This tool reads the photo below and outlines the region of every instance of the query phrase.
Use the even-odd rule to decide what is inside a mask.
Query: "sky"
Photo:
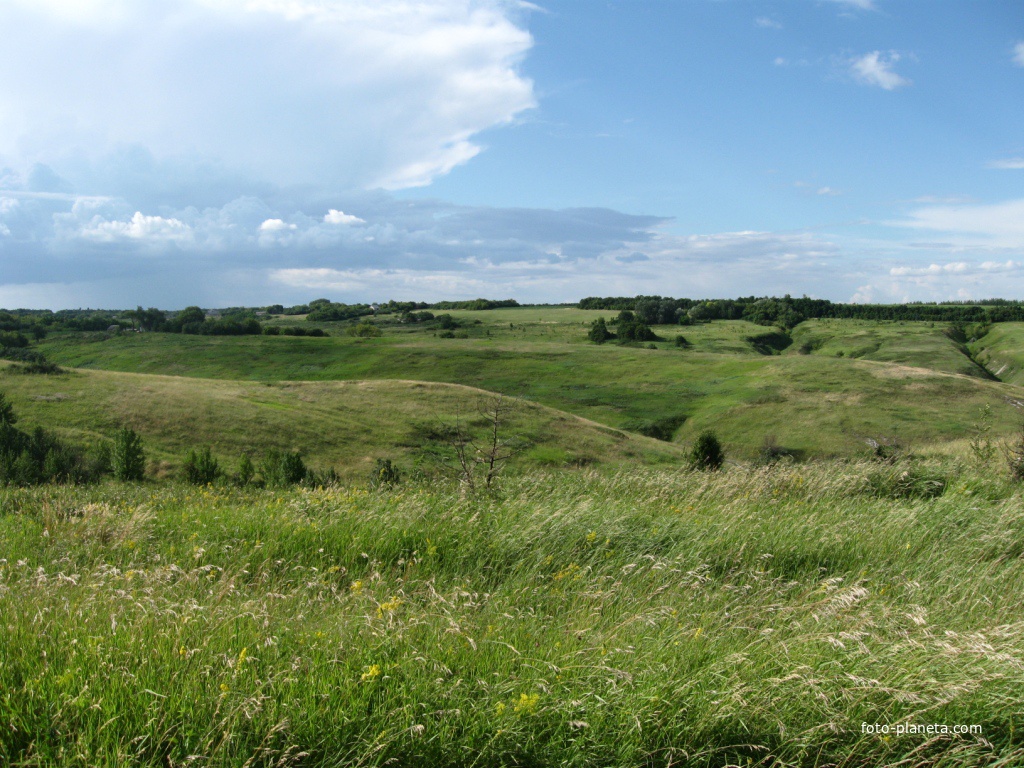
[[[1024,8],[1018,0],[437,0],[0,0],[0,308],[288,306],[321,297],[344,302],[497,298],[556,303],[594,296],[643,294],[693,298],[791,294],[862,303],[1024,297]]]

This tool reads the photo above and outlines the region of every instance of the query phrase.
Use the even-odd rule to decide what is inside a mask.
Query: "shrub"
[[[608,330],[607,325],[603,317],[592,322],[587,338],[592,342],[598,344],[602,344],[611,339],[615,338],[613,334]]]
[[[111,452],[111,468],[116,479],[123,482],[138,481],[143,478],[145,467],[145,455],[141,438],[133,429],[124,426],[115,436]]]
[[[299,452],[288,452],[271,449],[260,464],[260,474],[268,487],[282,487],[299,483],[306,479],[308,470]]]
[[[255,475],[255,468],[251,459],[247,453],[243,453],[239,461],[237,475],[237,481],[240,486],[246,486],[252,483]]]
[[[304,486],[312,488],[324,488],[341,485],[341,478],[334,468],[327,468],[329,469],[319,471],[311,469],[307,469],[305,476],[301,482]]]
[[[1015,482],[1019,482],[1024,481],[1024,423],[1022,423],[1016,434],[1011,439],[1004,447],[1004,453],[1011,480]]]
[[[718,471],[722,466],[725,458],[723,449],[714,431],[710,430],[704,430],[697,437],[691,449],[690,456],[690,464],[692,468],[703,471]]]
[[[399,483],[401,479],[399,469],[392,464],[391,459],[386,459],[378,458],[372,471],[370,479],[370,486],[373,488],[384,488],[393,486]]]
[[[182,469],[186,482],[195,485],[206,485],[212,483],[222,474],[217,460],[212,454],[211,449],[207,446],[198,450],[190,449],[186,454]]]
[[[381,329],[372,323],[367,321],[362,321],[356,325],[350,326],[346,329],[346,334],[350,336],[367,338],[368,337],[380,337],[383,333]]]

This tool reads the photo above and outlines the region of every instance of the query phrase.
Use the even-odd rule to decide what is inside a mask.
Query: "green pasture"
[[[797,327],[796,342],[774,354],[758,354],[744,339],[751,331],[772,332],[746,323],[718,323],[678,329],[695,342],[689,350],[662,343],[658,349],[491,338],[443,339],[423,333],[387,334],[381,338],[199,337],[168,334],[70,335],[47,340],[40,348],[55,361],[71,367],[213,379],[276,382],[298,381],[411,380],[459,384],[520,397],[618,429],[647,433],[664,424],[676,441],[687,442],[702,428],[716,428],[738,458],[752,458],[768,435],[798,456],[859,454],[869,440],[896,440],[916,445],[965,437],[986,403],[1000,413],[997,423],[1004,432],[1016,425],[1009,402],[1016,398],[1016,387],[973,376],[951,374],[944,369],[973,365],[938,328],[914,325],[900,348],[898,326],[851,330],[849,336],[859,345],[867,334],[880,341],[875,352],[839,357],[828,353],[830,338],[813,354],[801,354],[792,347],[843,329],[835,320],[836,328]],[[701,351],[701,344],[747,347],[732,354]],[[875,361],[871,357],[892,357],[892,362]],[[539,317],[562,311],[547,309]]]
[[[628,473],[531,473],[504,481],[497,496],[468,496],[445,484],[410,484],[383,493],[348,489],[265,491],[159,485],[0,490],[0,764],[17,768],[244,766],[321,768],[349,766],[576,767],[687,765],[697,768],[807,766],[1011,766],[1024,762],[1024,625],[1020,622],[1022,498],[994,466],[968,468],[960,459],[930,464],[818,464],[709,474],[632,468]],[[972,735],[864,733],[862,724],[976,726]]]

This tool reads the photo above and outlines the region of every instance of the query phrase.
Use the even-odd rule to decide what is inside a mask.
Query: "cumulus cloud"
[[[508,123],[536,104],[532,84],[518,69],[533,40],[521,23],[522,5],[511,0],[173,0],[164,3],[115,0],[13,0],[0,4],[0,26],[6,33],[0,52],[0,72],[18,72],[21,76],[0,78],[0,154],[25,164],[46,162],[78,182],[95,180],[95,164],[124,147],[137,147],[163,164],[170,158],[200,166],[204,163],[271,183],[330,183],[339,188],[376,187],[401,188],[426,184],[482,151],[474,137],[484,130]]]
[[[890,52],[886,54],[876,50],[848,60],[849,70],[855,80],[865,85],[876,86],[890,91],[902,87],[910,85],[912,81],[896,73],[893,69],[894,65],[900,61],[901,57],[897,52]]]
[[[193,238],[192,229],[178,219],[144,215],[137,211],[130,220],[124,221],[115,220],[111,221],[96,217],[86,226],[81,229],[79,234],[84,239],[99,242],[112,242],[125,239],[139,241],[167,243],[172,242],[190,242]]]
[[[328,213],[323,217],[323,222],[329,224],[349,226],[350,225],[365,224],[366,221],[354,215],[348,214],[336,209],[330,209]]]
[[[783,25],[779,22],[769,17],[758,17],[755,21],[755,25],[761,28],[779,30],[783,28]]]
[[[1024,42],[1020,42],[1015,46],[1014,51],[1013,59],[1014,63],[1019,66],[1024,67]]]

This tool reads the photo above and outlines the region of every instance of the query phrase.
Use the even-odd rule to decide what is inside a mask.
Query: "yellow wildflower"
[[[362,674],[360,679],[364,682],[373,680],[377,678],[381,675],[381,667],[376,664],[372,664]]]

